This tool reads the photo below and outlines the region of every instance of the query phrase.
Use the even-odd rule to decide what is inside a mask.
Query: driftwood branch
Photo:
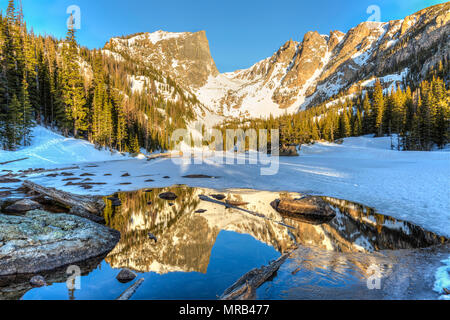
[[[144,281],[144,278],[141,278],[137,281],[122,293],[116,300],[122,301],[129,300],[134,294]]]
[[[177,157],[181,157],[183,154],[182,152],[176,153],[168,152],[170,153],[161,153],[148,156],[147,157],[147,161],[149,161],[159,159],[164,159]]]
[[[24,181],[23,186],[24,187],[37,193],[49,197],[55,201],[71,208],[71,214],[78,215],[82,217],[87,218],[96,222],[101,222],[103,221],[102,217],[105,204],[102,198],[95,196],[77,195],[52,188],[48,188],[29,181]]]
[[[225,206],[228,209],[234,209],[238,211],[241,211],[254,216],[257,217],[273,222],[277,224],[285,227],[289,229],[295,229],[294,227],[286,224],[280,221],[277,221],[270,218],[260,213],[244,209],[239,207],[235,205],[231,202],[223,202],[218,200],[212,199],[212,198],[205,195],[199,195],[200,200],[216,204]]]
[[[291,249],[290,251],[284,254],[278,259],[274,261],[267,266],[264,266],[260,269],[254,269],[244,275],[238,280],[222,294],[219,298],[221,300],[251,300],[255,299],[255,293],[258,288],[268,280],[271,276],[275,274],[290,255],[294,249]]]
[[[26,158],[24,158],[13,160],[0,163],[0,165],[4,165],[16,162],[23,161],[29,159],[27,156]]]

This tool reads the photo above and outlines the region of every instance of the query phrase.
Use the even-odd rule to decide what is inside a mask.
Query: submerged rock
[[[24,199],[18,201],[7,207],[3,210],[7,213],[22,213],[41,208],[40,204],[32,200],[28,199]]]
[[[22,181],[20,179],[12,178],[0,178],[0,183],[17,183]]]
[[[160,198],[164,200],[168,200],[172,201],[177,199],[178,197],[177,195],[172,192],[164,192],[166,193],[162,193],[159,195],[159,199]]]
[[[16,275],[0,276],[0,301],[5,300],[19,300],[30,290],[34,288],[31,284],[30,281],[34,274],[20,274]],[[39,272],[39,275],[43,276],[47,286],[57,283],[65,283],[68,277],[67,270],[67,265],[53,270],[43,272]],[[82,275],[88,274],[95,270],[104,259],[106,255],[102,255],[91,259],[75,263],[80,269]]]
[[[158,242],[157,237],[151,233],[148,233],[148,236],[150,240],[154,240],[156,244]]]
[[[47,285],[46,281],[45,281],[44,277],[40,276],[34,276],[34,277],[30,279],[30,282],[31,286],[36,288],[38,287],[42,287]]]
[[[300,220],[304,222],[315,224],[320,224],[331,221],[336,215],[335,211],[332,208],[329,204],[320,197],[314,197],[306,197],[302,199],[296,200],[285,199],[272,201],[271,205],[276,211],[283,215],[286,215],[292,218]]]
[[[7,197],[11,195],[11,192],[9,191],[0,191],[0,198],[5,197]]]
[[[33,274],[84,261],[106,253],[112,250],[120,239],[120,232],[79,217],[65,214],[54,214],[39,210],[28,212],[24,217],[0,215],[0,228],[1,232],[0,239],[0,276],[23,274]]]
[[[213,197],[215,199],[220,201],[226,199],[226,196],[222,194],[214,194],[210,196]]]
[[[80,177],[91,177],[95,176],[95,174],[87,173],[83,173],[85,174],[81,174]]]
[[[127,283],[133,280],[137,277],[137,274],[127,268],[123,268],[119,273],[116,278],[119,282],[123,283]]]
[[[122,205],[122,203],[120,199],[116,197],[110,197],[106,199],[109,200],[113,203],[110,204],[114,207],[118,207]]]
[[[194,179],[214,179],[218,177],[206,175],[200,174],[192,174],[194,175],[189,175],[183,176],[183,178]]]

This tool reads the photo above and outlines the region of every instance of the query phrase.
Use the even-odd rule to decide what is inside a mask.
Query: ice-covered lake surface
[[[67,175],[42,174],[28,175],[19,179],[27,179],[43,185],[81,194],[109,195],[119,191],[130,191],[145,188],[159,188],[182,184],[196,187],[223,190],[235,188],[261,190],[279,192],[284,191],[326,196],[362,203],[388,216],[407,221],[440,235],[450,237],[450,154],[449,150],[426,152],[407,152],[391,151],[391,138],[358,137],[346,139],[343,144],[320,143],[302,147],[299,157],[280,158],[278,172],[270,176],[261,176],[262,164],[222,164],[219,157],[206,157],[200,164],[190,163],[179,164],[172,159],[159,159],[151,161],[133,158],[103,150],[98,150],[86,142],[74,139],[67,139],[38,126],[34,131],[35,137],[32,146],[13,152],[0,151],[0,163],[22,158],[28,159],[0,166],[0,170],[9,170],[16,172],[30,168],[59,168],[76,166],[76,169],[66,170]],[[403,266],[412,275],[428,274],[430,278],[426,282],[422,281],[423,289],[416,297],[435,298],[436,293],[425,288],[433,287],[432,278],[437,289],[450,285],[448,253],[448,247],[442,251],[425,251],[424,256],[408,254],[399,259],[408,265],[413,265],[411,261],[433,261],[417,271]],[[320,294],[311,289],[302,292],[282,291],[282,281],[290,282],[290,271],[283,269],[290,264],[285,264],[276,279],[259,290],[262,298],[289,298],[291,293],[299,297],[303,295],[321,298]],[[268,253],[261,260],[252,261],[255,267],[277,256],[278,249],[268,244]],[[219,233],[217,243],[225,236],[225,243],[233,243],[233,237],[242,237],[241,233],[234,234],[227,231]],[[206,179],[183,178],[183,176],[199,174],[216,178]],[[342,267],[345,281],[351,281],[351,273],[345,273],[347,262]],[[19,186],[19,184],[1,184],[3,190]],[[375,297],[381,291],[372,291],[366,298]],[[87,190],[80,183],[94,183]],[[303,280],[308,278],[307,269],[303,269],[303,273]],[[345,285],[350,295],[352,285]],[[101,267],[107,269],[109,264],[103,262]],[[327,281],[312,277],[310,281]],[[408,281],[406,272],[401,281]],[[238,271],[239,276],[249,270]],[[327,271],[323,271],[323,277],[327,278]],[[222,251],[218,256],[227,256]],[[390,296],[394,298],[396,293],[392,292]],[[115,295],[120,288],[110,294]],[[167,274],[178,274],[174,271]],[[237,246],[236,250],[244,248]],[[315,277],[320,273],[314,272]]]

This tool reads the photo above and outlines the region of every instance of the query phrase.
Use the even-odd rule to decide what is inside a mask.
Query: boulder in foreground
[[[39,210],[29,212],[24,216],[16,216],[0,215],[0,272],[0,276],[23,274],[34,274],[81,262],[109,252],[114,248],[120,238],[119,232],[80,217],[64,214],[54,214]]]
[[[279,199],[272,202],[271,205],[275,210],[281,214],[300,221],[313,224],[320,224],[328,222],[332,220],[336,215],[335,211],[333,210],[331,206],[320,197],[309,196],[298,200],[283,199],[279,200]]]
[[[24,199],[18,201],[7,207],[3,210],[7,213],[22,213],[41,208],[40,204],[32,200],[28,199]]]
[[[136,273],[135,273],[129,269],[125,268],[119,272],[119,273],[116,278],[119,282],[123,283],[127,283],[133,280],[137,277]]]

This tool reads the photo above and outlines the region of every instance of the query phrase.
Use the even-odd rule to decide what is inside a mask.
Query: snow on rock
[[[171,39],[180,37],[184,35],[186,33],[176,33],[159,30],[153,33],[149,33],[148,35],[148,39],[154,44],[155,44],[163,40]]]
[[[437,269],[435,274],[436,282],[435,281],[434,291],[438,292],[441,295],[440,299],[445,300],[450,300],[450,295],[449,295],[444,292],[444,288],[448,290],[450,290],[450,256],[448,259],[441,261],[445,265]]]

